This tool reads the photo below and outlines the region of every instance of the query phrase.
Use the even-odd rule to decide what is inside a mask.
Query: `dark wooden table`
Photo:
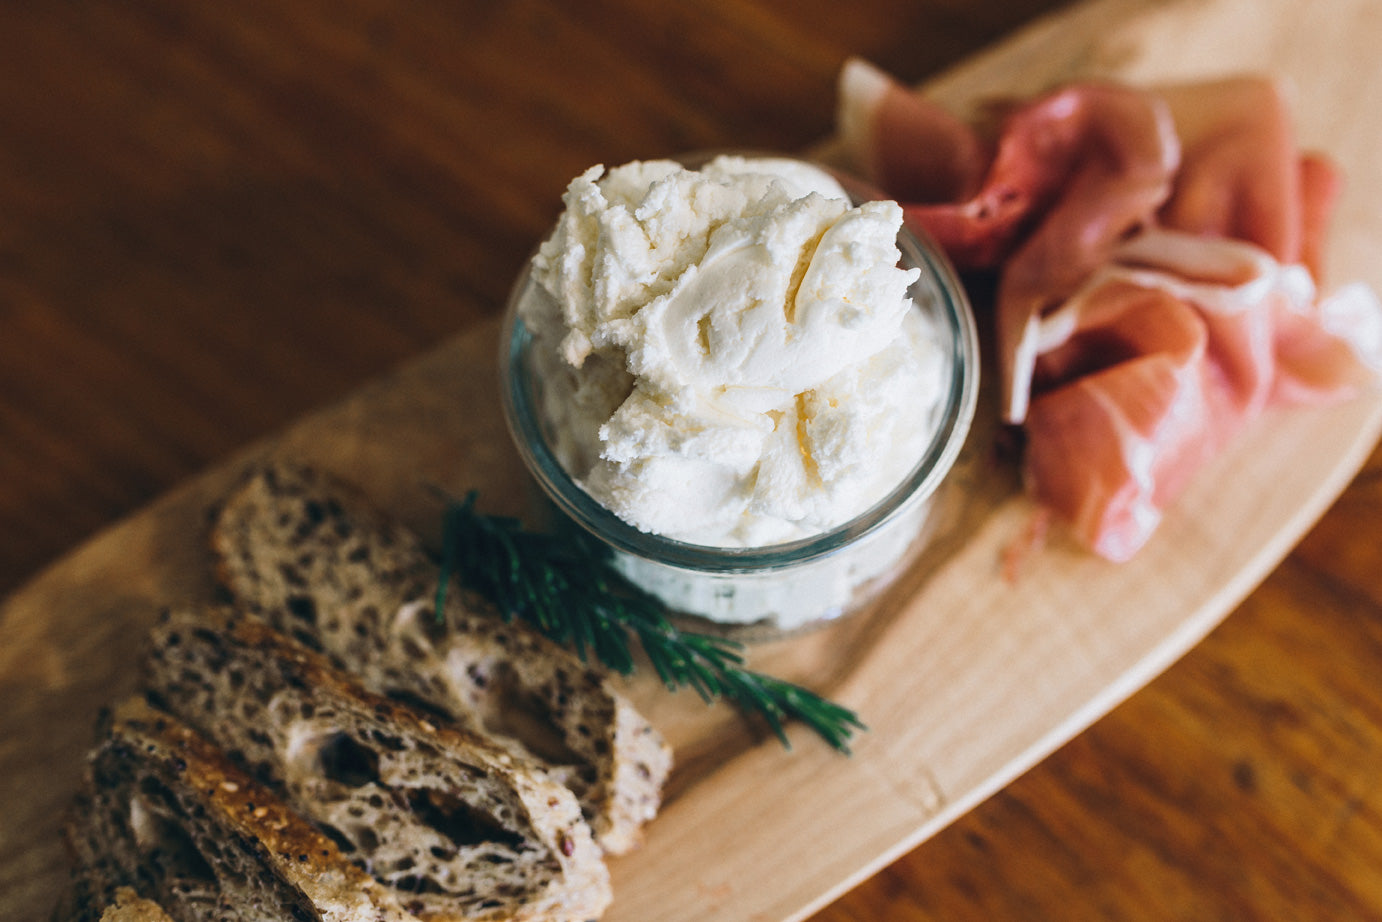
[[[835,74],[846,55],[862,54],[908,81],[919,81],[1050,8],[1055,0],[711,0],[707,3],[381,0],[31,2],[0,5],[0,596],[81,541],[231,452],[498,311],[511,277],[555,213],[565,180],[587,166],[719,146],[799,150],[831,132]],[[824,920],[1382,919],[1382,693],[1382,454],[1375,453],[1361,476],[1294,554],[1202,645],[1143,691],[987,803],[820,914]]]

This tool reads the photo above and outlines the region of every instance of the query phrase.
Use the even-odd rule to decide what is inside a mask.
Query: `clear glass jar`
[[[640,531],[600,505],[565,471],[550,447],[530,366],[532,338],[517,311],[529,285],[536,285],[525,268],[510,293],[501,338],[501,390],[508,427],[525,465],[556,509],[611,549],[613,562],[630,580],[661,599],[672,614],[698,617],[743,639],[783,635],[842,616],[866,604],[900,572],[921,547],[931,501],[960,452],[974,412],[978,387],[979,357],[974,320],[966,296],[946,258],[935,247],[904,228],[897,238],[902,268],[919,267],[922,273],[909,290],[915,309],[924,312],[942,342],[948,388],[937,406],[933,437],[911,472],[881,501],[837,528],[805,539],[770,546],[724,548],[691,544]],[[862,198],[847,179],[840,179],[852,196]]]

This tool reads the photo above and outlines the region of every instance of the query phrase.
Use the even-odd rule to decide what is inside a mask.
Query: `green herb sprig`
[[[789,718],[800,720],[836,749],[847,754],[854,731],[867,729],[855,713],[800,686],[746,668],[742,644],[721,637],[684,630],[669,621],[659,600],[629,582],[612,566],[608,550],[574,528],[560,534],[526,531],[516,519],[478,514],[474,507],[476,495],[473,491],[463,501],[449,503],[445,511],[441,570],[434,607],[441,618],[451,579],[495,605],[505,620],[522,619],[551,639],[624,675],[632,673],[635,664],[631,642],[635,639],[669,691],[691,686],[708,703],[722,698],[762,717],[784,746],[791,748],[784,727]]]

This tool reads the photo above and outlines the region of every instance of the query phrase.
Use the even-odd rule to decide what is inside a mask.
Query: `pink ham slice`
[[[907,218],[930,233],[961,269],[999,269],[995,324],[1003,417],[1026,428],[1025,474],[1030,492],[1100,555],[1126,560],[1151,536],[1165,506],[1199,467],[1266,406],[1339,400],[1382,379],[1382,307],[1366,286],[1350,286],[1319,302],[1316,296],[1326,230],[1339,185],[1337,172],[1325,158],[1298,153],[1285,94],[1269,80],[1245,77],[1145,91],[1103,84],[1075,84],[1011,108],[994,143],[866,65],[854,63],[841,76],[841,121],[854,158],[888,194],[903,198]]]
[[[1323,280],[1324,247],[1329,221],[1339,196],[1342,183],[1335,165],[1320,154],[1306,154],[1299,162],[1300,187],[1302,200],[1301,219],[1301,246],[1300,261],[1311,273],[1316,280]]]
[[[1301,259],[1302,207],[1300,159],[1286,97],[1277,83],[1255,75],[1160,88],[1154,92],[1168,103],[1184,153],[1183,164],[1175,179],[1173,194],[1159,217],[1165,226],[1202,235],[1233,238],[1256,244],[1280,262],[1293,263]]]
[[[1318,302],[1313,282],[1303,266],[1278,264],[1266,251],[1242,242],[1155,228],[1130,239],[1088,285],[1042,321],[1033,400],[1025,426],[1028,438],[1024,470],[1031,495],[1070,524],[1076,538],[1110,560],[1127,560],[1152,534],[1165,507],[1199,468],[1268,405],[1339,400],[1375,383],[1382,372],[1382,307],[1366,286],[1350,286]]]
[[[860,161],[863,174],[900,201],[916,203],[937,203],[964,200],[976,191],[990,154],[974,129],[944,108],[905,87],[863,60],[848,59],[840,73],[838,124],[843,143]]]
[[[1012,117],[993,170],[991,180],[1004,164],[1004,150],[1013,149],[1010,160],[1028,170],[1054,168],[1059,179],[1056,195],[1040,211],[1033,228],[1005,262],[997,294],[996,339],[1004,420],[1019,424],[1025,417],[1038,327],[1042,315],[1073,293],[1129,233],[1149,223],[1167,196],[1180,153],[1166,108],[1154,97],[1122,87],[1085,84],[1060,90],[1023,108]]]
[[[1160,521],[1162,504],[1186,472],[1199,464],[1208,448],[1203,437],[1208,414],[1205,373],[1206,332],[1192,308],[1165,292],[1110,280],[1079,299],[1079,328],[1048,357],[1054,373],[1072,376],[1069,381],[1034,400],[1027,422],[1026,478],[1032,496],[1068,523],[1078,539],[1109,560],[1126,560],[1145,542]],[[1100,361],[1100,367],[1086,367],[1093,358]]]
[[[1278,314],[1275,335],[1277,372],[1273,385],[1272,402],[1285,405],[1323,405],[1332,403],[1377,386],[1382,376],[1382,308],[1373,290],[1359,282],[1342,287],[1306,309]]]

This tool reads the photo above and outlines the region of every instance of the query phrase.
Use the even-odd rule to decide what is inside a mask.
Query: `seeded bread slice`
[[[409,707],[369,693],[319,655],[258,620],[214,611],[170,615],[155,629],[147,679],[153,699],[230,753],[341,846],[343,853],[397,893],[407,909],[435,921],[486,920],[517,922],[580,922],[600,916],[610,901],[609,875],[573,795],[530,760],[497,747],[490,738],[454,727],[438,727]]]
[[[191,729],[139,699],[129,699],[114,710],[103,738],[88,758],[83,785],[64,832],[75,863],[72,900],[76,910],[69,918],[96,920],[105,906],[125,907],[139,918],[156,919],[147,905],[155,901],[176,922],[283,922],[289,920],[336,922],[413,922],[394,895],[344,858],[334,843],[296,814]],[[120,896],[122,887],[137,887],[147,899],[132,906]]]
[[[450,592],[444,624],[437,623],[432,607],[439,569],[416,535],[375,511],[348,487],[313,470],[281,462],[256,469],[225,501],[215,520],[211,536],[219,577],[241,607],[260,614],[277,628],[317,648],[375,692],[424,705],[451,722],[506,738],[541,760],[575,792],[599,844],[611,855],[626,852],[639,842],[642,825],[656,814],[672,755],[662,738],[600,671],[521,624],[507,624],[458,591]]]

